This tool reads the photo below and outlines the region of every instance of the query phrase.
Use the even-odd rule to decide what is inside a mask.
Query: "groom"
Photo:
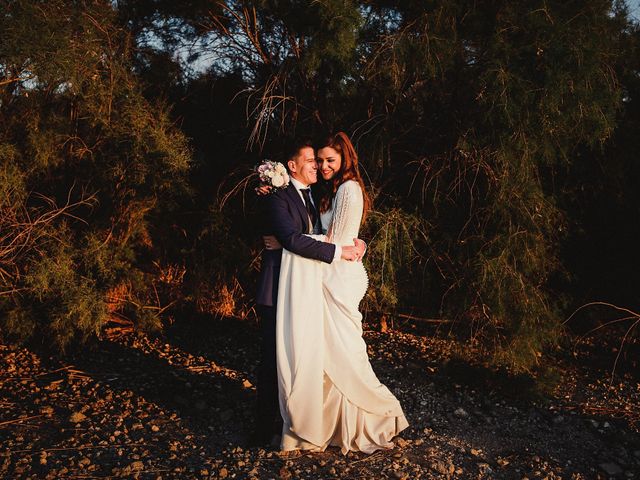
[[[291,180],[288,187],[268,195],[265,234],[274,235],[283,247],[295,254],[329,263],[336,259],[341,259],[352,261],[362,257],[365,247],[364,242],[357,240],[354,245],[340,246],[315,240],[304,234],[321,233],[318,204],[313,201],[309,187],[317,181],[317,166],[314,149],[309,141],[300,141],[292,144],[285,157]],[[265,444],[281,433],[282,423],[279,411],[279,405],[276,360],[276,310],[282,248],[277,249],[264,249],[260,275],[258,282],[256,301],[261,322],[262,338],[261,362],[257,385],[257,427],[252,439],[252,443]]]

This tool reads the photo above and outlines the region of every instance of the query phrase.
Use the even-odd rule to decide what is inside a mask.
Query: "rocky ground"
[[[492,479],[588,479],[640,478],[640,438],[636,422],[640,417],[640,381],[636,361],[639,341],[629,338],[611,382],[611,371],[621,337],[580,343],[573,354],[558,352],[555,368],[540,382],[485,367],[468,349],[460,356],[460,345],[442,335],[419,336],[404,331],[365,334],[375,371],[399,398],[411,425],[393,450],[367,455],[351,453],[344,457],[335,448],[322,453],[294,455],[272,450],[246,447],[251,430],[258,343],[256,327],[249,322],[218,320],[171,328],[162,338],[135,334],[103,342],[61,359],[28,349],[0,345],[0,477],[10,479],[106,478],[177,479],[187,478],[378,479]]]

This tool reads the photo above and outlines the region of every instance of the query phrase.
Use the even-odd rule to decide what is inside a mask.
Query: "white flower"
[[[272,186],[277,188],[282,187],[285,183],[284,177],[281,175],[275,175],[272,179]]]

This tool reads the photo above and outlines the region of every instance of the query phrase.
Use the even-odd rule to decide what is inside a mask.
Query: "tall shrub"
[[[111,1],[69,3],[57,0],[44,2],[19,1],[5,2],[0,20],[0,146],[2,189],[0,204],[0,324],[5,335],[25,339],[37,336],[63,347],[75,339],[97,334],[107,321],[135,322],[158,326],[158,312],[162,311],[151,280],[154,231],[162,228],[163,213],[170,209],[176,197],[184,194],[183,177],[190,159],[185,137],[171,125],[167,109],[143,99],[138,82],[131,69],[132,38],[117,24]]]

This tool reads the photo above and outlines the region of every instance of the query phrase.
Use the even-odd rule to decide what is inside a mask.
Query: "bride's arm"
[[[364,204],[363,194],[360,185],[354,181],[346,181],[337,190],[333,208],[334,214],[328,229],[328,241],[333,242],[337,239],[343,242],[353,240],[353,237],[357,235],[362,217]],[[363,255],[366,245],[361,240],[361,247]]]

